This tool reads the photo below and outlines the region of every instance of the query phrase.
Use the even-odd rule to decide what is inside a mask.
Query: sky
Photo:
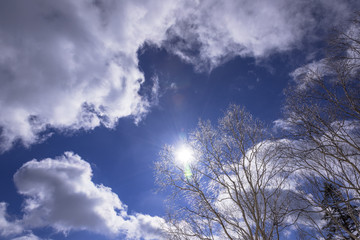
[[[305,65],[318,63],[325,55],[326,39],[334,27],[348,28],[351,15],[360,5],[359,1],[315,0],[292,1],[280,0],[229,0],[225,1],[207,0],[151,0],[77,0],[48,1],[44,0],[0,1],[0,155],[0,239],[34,240],[43,239],[161,239],[159,227],[164,220],[166,192],[156,192],[153,163],[158,160],[160,151],[165,144],[175,144],[196,128],[199,119],[208,119],[216,123],[229,104],[243,105],[252,114],[272,128],[282,117],[283,91]]]

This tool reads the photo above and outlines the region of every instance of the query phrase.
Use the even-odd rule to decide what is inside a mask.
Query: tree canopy
[[[275,139],[271,134],[271,129],[267,129],[260,121],[255,119],[244,108],[231,104],[216,126],[207,121],[200,121],[198,127],[183,143],[190,149],[191,161],[178,161],[177,146],[165,146],[156,165],[157,181],[161,187],[170,190],[168,219],[164,227],[169,239],[286,239],[293,236],[303,239],[358,239],[360,232],[360,218],[359,214],[360,198],[360,15],[355,16],[351,28],[344,30],[336,30],[334,35],[329,39],[325,58],[297,69],[292,74],[294,80],[286,90],[286,102],[284,108],[284,118],[276,123],[284,131]]]

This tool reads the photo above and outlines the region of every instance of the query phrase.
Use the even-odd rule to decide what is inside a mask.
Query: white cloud
[[[296,68],[290,75],[293,79],[295,84],[294,89],[297,91],[305,91],[309,90],[313,87],[319,85],[319,80],[323,80],[332,83],[339,81],[339,77],[338,74],[348,75],[347,80],[351,84],[351,78],[355,78],[360,68],[359,53],[357,50],[360,46],[357,40],[360,36],[360,32],[358,28],[358,24],[356,23],[351,24],[341,31],[344,31],[330,41],[329,47],[330,53],[329,57],[308,63],[306,65]],[[346,59],[338,58],[337,59],[336,54],[341,54],[341,50],[346,55]],[[328,76],[328,79],[324,78]]]
[[[312,38],[316,36],[315,31],[330,29],[333,25],[343,21],[347,16],[351,15],[352,11],[350,2],[328,1],[319,0],[315,1],[301,1],[291,2],[284,0],[277,0],[273,1],[259,0],[255,1],[237,0],[221,1],[211,0],[209,1],[193,1],[188,8],[183,11],[187,12],[178,14],[182,17],[177,18],[177,23],[169,29],[168,34],[167,47],[185,60],[193,64],[200,70],[210,69],[235,56],[252,56],[256,58],[261,58],[275,52],[281,52],[296,48],[300,48],[304,37]]]
[[[6,236],[14,234],[18,234],[22,232],[23,230],[22,226],[21,225],[18,221],[10,221],[6,218],[8,218],[6,211],[7,207],[7,204],[3,202],[0,202],[0,236]]]
[[[164,239],[163,234],[161,231],[162,224],[164,224],[165,223],[163,219],[159,217],[141,214],[136,214],[132,216],[129,216],[129,220],[126,224],[127,233],[127,237],[130,239],[142,239],[146,240],[157,239]]]
[[[4,202],[0,202],[0,238],[5,237],[9,238],[12,236],[21,235],[23,235],[10,239],[15,240],[42,240],[31,232],[31,231],[27,233],[26,232],[24,228],[22,220],[18,219],[9,219],[10,217],[7,213],[7,204]]]
[[[326,64],[326,59],[320,59],[322,60],[312,62],[312,63],[307,64],[294,70],[290,75],[293,79],[295,82],[296,86],[295,90],[298,91],[305,91],[310,89],[315,85],[314,81],[321,77],[331,74],[331,70]]]
[[[90,164],[80,158],[80,156],[67,151],[64,155],[53,159],[48,158],[40,161],[34,160],[27,162],[18,170],[14,176],[14,180],[19,193],[26,197],[23,205],[24,216],[15,223],[7,222],[1,224],[8,229],[14,229],[13,231],[2,233],[2,235],[17,234],[21,233],[25,229],[31,229],[49,226],[53,228],[57,231],[66,233],[73,230],[85,230],[111,236],[124,235],[129,239],[161,239],[161,234],[160,226],[163,222],[163,218],[155,217],[138,213],[133,215],[127,215],[127,206],[122,203],[117,195],[109,188],[102,185],[97,185],[92,182],[92,172]]]
[[[29,233],[29,234],[22,236],[11,239],[13,240],[40,240],[42,239],[38,237],[32,233]]]
[[[120,1],[87,0],[73,1],[49,1],[42,0],[24,1],[0,1],[0,77],[1,81],[0,96],[0,150],[8,150],[16,140],[20,140],[26,146],[45,139],[44,130],[49,127],[60,129],[92,129],[101,124],[112,128],[120,117],[131,116],[138,122],[148,111],[153,102],[138,93],[145,76],[138,68],[137,50],[147,41],[166,48],[192,64],[198,69],[210,69],[236,55],[260,58],[277,51],[285,51],[300,45],[304,36],[310,36],[316,29],[325,29],[329,23],[337,23],[348,15],[353,10],[348,2],[318,0],[294,2],[279,0],[240,1],[232,0],[221,2],[213,0],[207,1],[192,0],[182,1],[177,0],[167,1],[156,0],[151,2],[142,0]],[[316,20],[315,15],[322,16]]]
[[[143,74],[138,68],[137,50],[148,38],[155,43],[163,39],[166,29],[171,23],[168,17],[174,7],[171,2],[155,1],[150,2],[144,1],[61,1],[51,2],[40,0],[23,2],[24,1],[1,1],[0,6],[0,69],[1,86],[0,91],[0,116],[1,150],[8,150],[16,139],[20,139],[27,146],[40,140],[39,134],[49,126],[57,128],[83,129],[92,129],[101,123],[112,128],[119,117],[132,116],[138,121],[148,110],[149,102],[137,93],[144,78]]]
[[[157,105],[159,104],[160,90],[160,85],[158,76],[155,76],[152,78],[153,84],[151,91],[151,101],[153,105]]]
[[[277,120],[273,121],[273,130],[276,131],[289,131],[293,129],[295,127],[293,123],[291,123],[290,119],[275,119]]]

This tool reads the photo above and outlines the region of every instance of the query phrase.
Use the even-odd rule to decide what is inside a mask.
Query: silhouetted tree
[[[358,206],[354,206],[346,201],[339,190],[333,184],[329,183],[325,183],[323,193],[324,191],[324,198],[322,202],[324,214],[323,219],[326,220],[326,224],[323,228],[326,234],[326,240],[333,240],[337,239],[348,240],[355,240],[355,238],[353,237],[360,238],[360,233],[357,228],[356,221],[359,221],[359,210]]]

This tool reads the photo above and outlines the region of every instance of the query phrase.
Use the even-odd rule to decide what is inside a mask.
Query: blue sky
[[[19,1],[0,2],[0,79],[1,83],[0,94],[0,239],[159,239],[157,222],[164,215],[166,192],[156,192],[153,165],[164,144],[174,144],[195,128],[199,119],[209,119],[215,123],[230,103],[245,106],[247,110],[270,126],[282,117],[283,91],[292,79],[291,74],[298,68],[324,58],[324,40],[333,26],[347,26],[347,17],[360,5],[354,1],[305,1],[297,2],[281,0],[271,1],[141,1],[89,1]]]

